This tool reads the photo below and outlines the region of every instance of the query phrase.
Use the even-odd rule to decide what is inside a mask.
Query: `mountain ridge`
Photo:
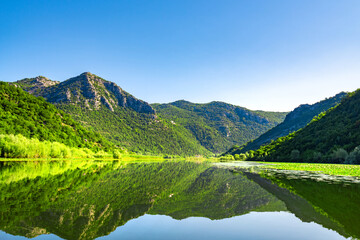
[[[199,144],[189,131],[179,125],[174,124],[169,121],[158,118],[154,109],[146,102],[136,98],[113,83],[91,73],[85,72],[73,78],[60,82],[55,82],[43,77],[42,81],[47,83],[45,85],[33,78],[20,80],[11,84],[33,92],[34,95],[44,97],[49,103],[53,103],[58,108],[69,114],[77,121],[85,127],[94,131],[100,134],[117,146],[136,152],[148,154],[193,155],[208,155],[212,154]]]
[[[257,151],[249,151],[249,160],[278,161],[334,163],[343,163],[360,164],[360,133],[359,129],[360,125],[360,89],[359,89],[342,98],[341,103],[331,108],[314,118],[309,124],[295,132],[280,138],[266,145],[262,146]]]
[[[335,106],[340,103],[342,99],[347,95],[345,92],[340,92],[334,96],[320,101],[316,103],[312,104],[302,104],[287,114],[283,122],[268,131],[264,133],[256,139],[247,143],[240,147],[236,147],[231,149],[226,153],[235,154],[244,153],[250,150],[256,150],[261,146],[269,143],[273,140],[276,140],[277,138],[285,136],[290,133],[298,130],[306,126],[311,120],[322,112],[326,111],[330,108]]]
[[[83,105],[91,110],[94,109],[99,109],[100,105],[103,105],[112,111],[118,107],[130,108],[139,113],[155,114],[155,110],[146,102],[136,98],[124,90],[114,83],[106,80],[96,75],[89,72],[85,72],[77,76],[61,82],[50,80],[44,77],[38,77],[31,79],[25,79],[14,82],[13,84],[20,86],[25,90],[37,96],[42,96],[49,102],[54,104],[65,103],[70,103],[76,105]],[[26,86],[32,83],[33,87]],[[45,80],[47,84],[42,84]]]
[[[218,101],[214,101],[209,103],[194,103],[184,100],[179,100],[174,102],[165,104],[151,104],[157,112],[159,116],[175,123],[179,123],[189,130],[204,147],[215,153],[220,153],[225,151],[234,145],[243,144],[255,138],[267,130],[283,121],[286,113],[280,112],[276,112],[254,111],[238,106]]]

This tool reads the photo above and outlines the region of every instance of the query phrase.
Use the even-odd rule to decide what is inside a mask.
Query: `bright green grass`
[[[171,161],[180,161],[178,160],[201,162],[205,161],[214,162],[213,158],[195,157],[184,157],[174,156],[170,158],[166,158],[162,156],[150,155],[127,154],[121,154],[118,158],[114,158],[109,155],[107,156],[103,156],[99,158],[95,157],[82,157],[60,158],[49,158],[51,157],[45,158],[0,158],[0,162],[32,162],[30,161],[39,162],[45,162],[66,161],[111,161],[134,162],[148,162]]]
[[[260,167],[265,168],[267,168],[285,170],[311,171],[324,173],[325,174],[333,175],[346,176],[355,176],[360,177],[360,165],[356,165],[334,164],[326,164],[304,163],[286,163],[272,162],[274,163],[269,163]]]

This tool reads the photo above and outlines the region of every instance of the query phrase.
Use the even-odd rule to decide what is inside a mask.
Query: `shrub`
[[[90,158],[95,155],[98,157],[111,157],[107,152],[101,151],[96,154],[89,149],[83,148],[75,148],[69,147],[62,143],[45,141],[40,141],[35,138],[29,139],[21,135],[4,134],[0,134],[0,157],[11,158],[73,158],[71,157]]]
[[[300,157],[300,151],[296,149],[294,150],[292,150],[290,156],[292,160],[298,160]]]
[[[346,163],[355,164],[360,164],[360,146],[359,146],[355,148],[349,155],[346,161]]]
[[[233,161],[234,160],[234,156],[232,155],[224,155],[226,156],[221,156],[219,159],[222,161]]]
[[[332,159],[336,161],[336,162],[340,162],[340,163],[345,161],[346,159],[347,161],[348,155],[348,154],[346,150],[342,148],[340,148],[336,150],[335,149],[332,155]]]
[[[313,161],[316,162],[321,162],[322,160],[322,153],[320,152],[314,152],[313,155]]]
[[[119,150],[114,150],[113,153],[113,158],[116,159],[120,159],[121,158],[121,154]]]
[[[239,154],[235,154],[234,156],[235,160],[244,161],[246,160],[247,156],[243,153]]]

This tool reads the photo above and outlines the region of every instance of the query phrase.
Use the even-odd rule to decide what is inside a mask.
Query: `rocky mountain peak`
[[[44,89],[51,86],[54,86],[60,83],[59,81],[54,81],[47,78],[43,76],[38,76],[34,78],[27,78],[17,81],[13,83],[12,84],[18,87],[20,87],[26,91],[34,95],[38,96],[40,95],[39,93]]]
[[[80,76],[84,75],[87,76],[92,76],[93,74],[89,72],[82,72],[84,73],[80,74]]]
[[[84,80],[93,81],[105,81],[104,79],[96,75],[89,72],[85,72],[83,73],[76,77],[76,78]]]
[[[37,76],[37,78],[36,76],[34,80],[39,82],[43,82],[52,81],[46,77],[42,76]]]
[[[85,72],[77,76],[61,82],[55,82],[41,76],[35,78],[30,82],[22,82],[22,88],[30,93],[34,93],[34,89],[36,90],[37,96],[42,96],[50,102],[56,104],[69,104],[78,105],[93,110],[99,110],[102,105],[112,111],[120,107],[126,108],[130,108],[139,113],[155,114],[155,110],[147,103],[136,98],[122,89],[116,84],[89,72]]]

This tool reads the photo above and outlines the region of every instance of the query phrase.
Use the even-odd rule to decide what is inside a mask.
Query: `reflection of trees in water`
[[[308,202],[316,212],[305,217],[298,216],[297,214],[304,214],[305,210],[301,209],[301,212],[291,209],[299,206],[299,204],[294,204],[294,201],[289,201],[287,202],[278,195],[275,195],[284,201],[290,211],[295,213],[302,221],[313,221],[322,225],[327,228],[334,230],[346,237],[351,237],[360,238],[360,204],[360,184],[356,183],[333,181],[318,181],[314,179],[295,178],[285,174],[277,174],[275,175],[264,175],[270,180],[283,188],[291,190],[292,195],[300,197]]]
[[[179,220],[192,216],[199,216],[214,219],[220,219],[244,214],[253,211],[284,211],[288,209],[304,221],[314,221],[337,231],[345,236],[344,229],[352,234],[357,232],[348,227],[338,227],[349,223],[345,219],[335,217],[327,212],[331,205],[324,207],[310,199],[311,205],[306,201],[307,197],[303,192],[311,185],[311,191],[320,187],[325,191],[333,188],[320,185],[315,182],[309,183],[301,181],[281,179],[276,182],[282,186],[289,186],[293,183],[292,188],[299,189],[299,196],[255,174],[241,173],[235,174],[226,169],[212,167],[207,164],[188,162],[135,163],[108,162],[77,162],[8,163],[2,165],[0,177],[1,204],[0,209],[0,229],[12,234],[32,237],[49,232],[66,239],[91,239],[108,234],[131,219],[136,218],[146,213],[168,215]],[[350,189],[346,187],[340,190],[345,191],[342,199],[340,194],[331,201],[341,205],[349,195],[347,191],[359,192],[357,188]],[[348,201],[355,201],[346,206],[354,207],[358,198],[354,197]],[[331,190],[330,197],[337,191]]]

